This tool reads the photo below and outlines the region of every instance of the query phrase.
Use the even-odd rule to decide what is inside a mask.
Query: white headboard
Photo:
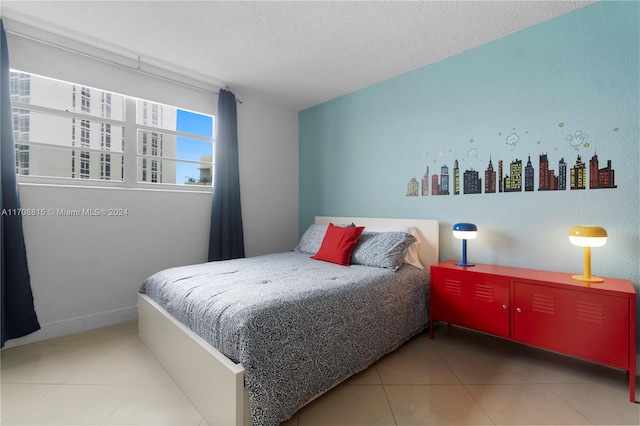
[[[418,246],[418,255],[423,266],[428,269],[433,264],[438,263],[439,255],[439,223],[437,220],[415,219],[379,218],[338,217],[322,216],[315,216],[315,224],[325,224],[332,223],[336,224],[353,223],[359,226],[374,226],[378,227],[409,226],[417,228],[423,243]]]

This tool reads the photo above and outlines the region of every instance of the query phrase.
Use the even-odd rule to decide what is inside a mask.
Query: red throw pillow
[[[330,223],[328,227],[318,252],[310,258],[338,264],[345,266],[349,266],[351,254],[357,242],[360,235],[363,231],[365,227],[337,227]]]

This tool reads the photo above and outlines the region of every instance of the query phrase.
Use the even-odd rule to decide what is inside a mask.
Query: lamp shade
[[[453,234],[455,238],[460,239],[472,239],[476,238],[477,234],[477,225],[470,223],[457,223],[453,225]]]
[[[574,226],[569,231],[569,236],[570,242],[574,245],[584,247],[600,247],[606,244],[607,238],[607,232],[603,227],[582,225],[583,226]]]

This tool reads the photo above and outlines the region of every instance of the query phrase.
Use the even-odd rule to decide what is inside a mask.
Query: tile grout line
[[[375,370],[382,387],[390,412],[391,412],[394,423],[396,426],[398,425],[396,417],[396,414],[395,414],[387,393],[387,387],[386,389],[387,384],[383,383],[377,364],[378,363],[374,364]]]
[[[548,386],[548,383],[541,382],[540,384],[552,394],[555,396],[569,407],[576,411],[577,413],[586,419],[591,423],[589,424],[595,425],[596,423],[585,413],[584,413],[576,407],[569,401],[564,398],[560,395],[553,391],[553,389]],[[568,384],[570,385],[574,383],[564,383],[565,385]],[[581,384],[579,385],[583,385],[585,384]]]
[[[61,384],[54,384],[32,383],[0,383],[0,388],[5,385],[18,385],[41,386],[54,386],[50,390],[46,392],[39,397],[32,401],[20,410],[10,417],[4,420],[0,419],[0,425],[6,424],[8,422],[12,419],[20,415],[27,410],[33,405],[38,402],[61,386]],[[1,408],[1,400],[0,402],[0,410]],[[1,396],[1,390],[0,393]]]
[[[433,350],[435,354],[439,357],[442,362],[456,379],[457,379],[459,383],[468,395],[493,424],[494,425],[498,424],[496,422],[479,402],[470,391],[467,386],[446,361],[439,351],[437,347],[434,347]]]
[[[140,384],[137,384],[135,388],[131,392],[128,396],[109,413],[106,416],[100,423],[100,425],[104,425],[108,424],[107,421],[112,416],[117,412],[117,410],[121,408],[126,402],[130,400],[133,395],[144,385]]]
[[[117,345],[101,345],[101,347],[107,347],[111,348],[103,354],[99,356],[94,360],[84,367],[73,373],[60,384],[72,384],[68,381],[70,380],[86,370],[93,367],[99,361],[105,357],[114,350]],[[86,348],[91,347],[96,347],[93,345],[65,345],[68,346],[73,346],[78,348],[82,347]],[[60,346],[65,346],[64,344]]]

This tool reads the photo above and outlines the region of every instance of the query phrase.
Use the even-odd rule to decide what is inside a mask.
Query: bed
[[[372,230],[410,228],[418,243],[413,245],[423,270],[404,264],[397,270],[367,266],[366,261],[346,267],[315,260],[302,249],[251,258],[174,268],[158,272],[144,282],[139,295],[139,336],[210,425],[277,425],[307,403],[353,374],[363,370],[419,332],[427,325],[428,266],[438,261],[438,222],[433,220],[356,218],[317,216],[314,225],[320,229],[328,224],[357,225]],[[248,301],[252,292],[259,296],[255,301]],[[213,276],[216,286],[209,285]],[[305,281],[301,277],[313,277]]]

